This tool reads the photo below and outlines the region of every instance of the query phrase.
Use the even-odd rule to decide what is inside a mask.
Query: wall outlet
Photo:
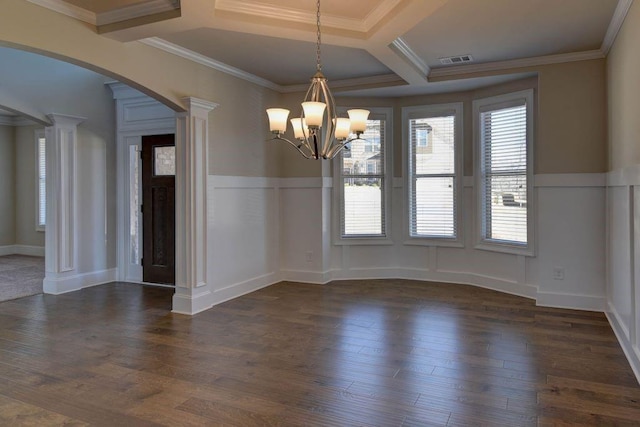
[[[556,280],[564,280],[565,276],[565,269],[561,267],[554,267],[553,272],[553,279]]]
[[[311,263],[313,260],[313,252],[309,251],[307,252],[306,253],[305,258],[307,263]]]

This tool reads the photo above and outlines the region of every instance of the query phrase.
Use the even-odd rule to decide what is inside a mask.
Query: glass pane
[[[129,180],[130,184],[129,195],[130,219],[130,263],[137,265],[140,263],[139,232],[140,216],[139,185],[139,154],[137,146],[129,146]]]
[[[481,113],[482,129],[482,135],[485,147],[484,160],[486,170],[494,173],[499,172],[511,172],[526,171],[527,159],[527,129],[526,105],[505,109]]]
[[[378,178],[344,178],[344,207],[343,236],[356,236],[361,235],[372,236],[379,236],[384,234],[382,216],[383,216],[382,205],[382,179]]]
[[[486,188],[491,190],[486,192],[487,230],[487,238],[491,239],[527,244],[527,189],[526,174],[508,176],[495,176],[487,178]]]
[[[382,175],[384,166],[383,149],[384,121],[380,120],[368,120],[366,130],[360,138],[350,142],[347,149],[343,150],[343,175]],[[355,134],[350,137],[356,138]]]
[[[410,120],[411,148],[413,152],[413,159],[416,174],[444,174],[455,173],[455,115],[450,116],[423,118]]]
[[[162,146],[160,147],[154,147],[154,173],[156,176],[163,175],[175,175],[175,146]]]
[[[428,177],[426,178],[417,178],[414,182],[414,198],[413,215],[411,227],[411,234],[414,236],[424,236],[454,238],[456,237],[455,223],[455,212],[454,208],[455,192],[454,177]]]

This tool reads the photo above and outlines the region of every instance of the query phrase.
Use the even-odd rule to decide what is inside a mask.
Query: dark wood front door
[[[171,284],[175,284],[175,138],[173,134],[164,135],[144,136],[142,138],[143,230],[143,282]]]

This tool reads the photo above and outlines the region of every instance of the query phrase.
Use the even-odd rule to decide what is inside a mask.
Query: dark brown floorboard
[[[467,286],[399,280],[337,281],[325,286],[284,282],[220,305],[193,317],[170,314],[172,290],[116,283],[58,296],[41,295],[0,303],[0,425],[107,425],[347,426],[491,426],[640,425],[640,388],[603,314],[537,307],[531,300]]]

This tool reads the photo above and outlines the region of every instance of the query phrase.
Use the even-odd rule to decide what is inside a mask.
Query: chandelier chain
[[[320,0],[317,0],[317,12],[316,16],[317,20],[317,40],[316,59],[317,71],[321,71],[322,67],[321,60],[321,46],[320,13]]]

